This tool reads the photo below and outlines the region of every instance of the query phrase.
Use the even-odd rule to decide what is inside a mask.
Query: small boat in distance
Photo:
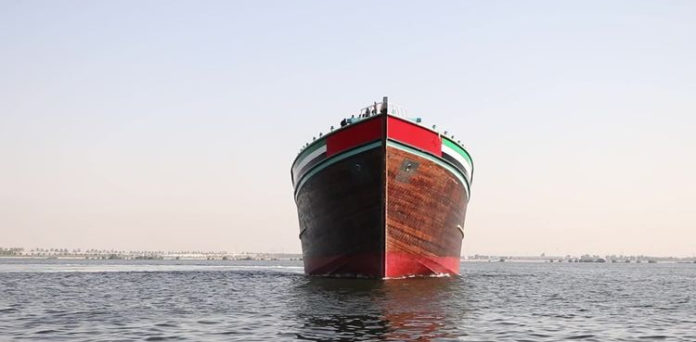
[[[403,109],[389,105],[385,96],[381,102],[365,108],[358,114],[342,120],[338,128],[304,146],[292,165],[291,176],[298,213],[305,273],[312,275],[383,278],[458,274],[464,223],[473,172],[473,163],[470,154],[454,137],[422,125],[420,118],[405,118]]]

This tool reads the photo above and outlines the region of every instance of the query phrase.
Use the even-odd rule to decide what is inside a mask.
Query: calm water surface
[[[381,340],[542,341],[576,340],[581,341],[696,341],[696,264],[566,264],[526,263],[462,263],[462,277],[380,281],[307,278],[298,262],[195,262],[23,260],[0,260],[0,340],[136,341],[181,340],[267,341],[276,340]]]

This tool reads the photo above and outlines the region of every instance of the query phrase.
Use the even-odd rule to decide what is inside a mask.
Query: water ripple
[[[301,264],[288,262],[116,263],[109,262],[13,261],[0,260],[0,340],[141,341],[199,340],[242,341],[296,340],[329,341],[367,340],[476,341],[624,341],[649,340],[694,341],[696,303],[690,298],[696,290],[696,265],[680,264],[603,265],[567,264],[463,263],[461,277],[383,281],[310,278],[301,274]]]

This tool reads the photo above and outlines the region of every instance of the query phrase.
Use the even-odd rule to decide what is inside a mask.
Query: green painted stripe
[[[464,174],[459,170],[453,166],[448,162],[440,158],[419,150],[399,143],[391,140],[387,141],[387,146],[394,147],[408,152],[419,156],[434,162],[449,171],[457,177],[461,182],[464,186],[467,194],[467,198],[470,197],[470,185]]]
[[[326,138],[322,138],[316,141],[315,141],[302,151],[294,160],[292,165],[294,166],[296,162],[300,160],[320,147],[326,144]]]
[[[473,162],[468,152],[461,147],[460,146],[449,139],[445,137],[442,137],[442,141],[444,145],[446,145],[454,150],[467,160],[472,168],[473,166]]]
[[[316,166],[308,172],[304,174],[297,184],[295,191],[295,198],[297,194],[306,181],[317,173],[329,166],[334,164],[340,161],[355,155],[375,148],[381,146],[381,141],[376,141],[376,142],[365,145],[331,157],[331,158],[325,160]]]

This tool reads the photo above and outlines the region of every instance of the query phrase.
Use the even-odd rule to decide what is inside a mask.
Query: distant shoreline
[[[203,253],[175,254],[107,253],[73,254],[58,254],[40,255],[27,253],[19,255],[10,255],[4,254],[0,255],[0,259],[25,259],[48,260],[118,260],[141,261],[153,260],[186,261],[302,261],[302,254],[249,253],[235,254],[207,254]],[[627,263],[635,264],[668,263],[696,263],[696,257],[660,257],[638,256],[625,256],[603,257],[585,255],[578,257],[542,257],[520,256],[487,256],[478,255],[474,256],[463,256],[460,262],[469,263],[507,262],[520,263]]]
[[[19,247],[6,248],[0,247],[0,258],[19,258],[85,260],[215,260],[250,261],[254,260],[265,261],[284,260],[289,261],[297,261],[302,260],[302,254],[298,253],[239,252],[189,250],[191,251],[148,251],[144,250],[132,251],[109,249],[34,248],[30,249]],[[537,262],[560,263],[665,263],[696,263],[696,256],[686,257],[659,257],[643,255],[607,255],[585,254],[578,256],[567,255],[563,256],[556,256],[543,254],[536,256],[492,255],[475,254],[461,257],[461,262]]]
[[[48,256],[28,255],[0,255],[0,259],[26,259],[49,260],[171,260],[194,261],[267,261],[282,260],[287,261],[298,260],[302,260],[301,254],[296,257],[290,256],[249,256],[221,256],[199,255],[177,256],[162,256],[158,255],[148,256],[136,256],[128,255],[110,254],[108,255],[52,255]]]

